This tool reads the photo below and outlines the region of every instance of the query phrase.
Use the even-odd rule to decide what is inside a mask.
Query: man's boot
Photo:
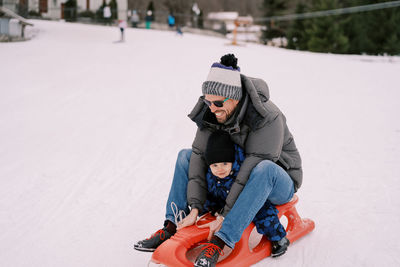
[[[148,252],[152,252],[156,250],[158,246],[159,246],[164,242],[170,238],[176,231],[176,227],[172,222],[168,221],[166,221],[164,227],[153,234],[149,238],[139,241],[135,244],[134,245],[134,249],[141,251]]]
[[[201,252],[196,259],[194,266],[195,267],[215,267],[217,263],[219,256],[219,255],[223,255],[223,248],[225,244],[222,240],[217,237],[212,237],[214,238],[210,241],[206,243],[202,243],[203,247]]]

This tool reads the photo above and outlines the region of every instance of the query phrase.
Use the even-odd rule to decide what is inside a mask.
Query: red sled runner
[[[180,230],[173,236],[158,247],[154,252],[152,256],[151,262],[171,267],[190,266],[194,265],[187,257],[187,252],[194,247],[200,242],[205,240],[208,236],[209,228],[199,228],[194,225]],[[228,256],[217,263],[218,267],[228,266],[243,267],[247,267],[271,255],[271,243],[263,236],[257,246],[250,250],[249,242],[250,234],[255,226],[252,222],[245,230],[239,242],[235,244],[234,248]],[[315,223],[309,219],[302,219],[296,211],[295,205],[298,201],[298,197],[295,195],[290,202],[280,206],[277,206],[279,219],[283,216],[287,217],[288,223],[286,229],[288,239],[290,240],[291,244],[303,236],[312,231],[315,227]],[[199,222],[200,225],[208,223],[216,218],[210,215]]]

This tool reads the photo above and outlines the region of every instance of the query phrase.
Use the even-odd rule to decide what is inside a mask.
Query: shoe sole
[[[286,253],[287,250],[283,251],[281,253],[275,254],[271,254],[271,257],[275,258],[281,256]]]
[[[138,247],[134,247],[134,249],[139,251],[146,252],[153,252],[157,249],[152,248],[148,248]]]

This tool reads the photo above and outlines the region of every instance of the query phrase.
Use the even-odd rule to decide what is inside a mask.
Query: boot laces
[[[179,225],[177,224],[182,221],[186,216],[186,214],[184,210],[179,210],[177,206],[174,202],[171,202],[171,209],[174,215],[175,223],[175,225]]]
[[[146,239],[147,240],[148,240],[158,235],[160,235],[160,239],[163,240],[165,239],[165,231],[162,229],[159,230],[151,235],[151,237]]]
[[[205,251],[204,255],[209,258],[212,258],[215,253],[218,252],[220,256],[223,256],[224,254],[222,249],[216,245],[212,243],[200,243],[200,245],[204,245],[203,249],[201,250]]]

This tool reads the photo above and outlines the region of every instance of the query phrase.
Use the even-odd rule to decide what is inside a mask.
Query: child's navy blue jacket
[[[239,146],[235,144],[235,161],[232,166],[232,170],[230,175],[222,179],[213,175],[209,167],[206,177],[207,181],[207,188],[208,190],[206,203],[204,205],[204,211],[211,211],[212,213],[219,212],[224,207],[226,198],[233,183],[245,158],[244,150]],[[267,236],[268,239],[272,241],[279,241],[287,234],[284,228],[280,223],[278,216],[278,211],[272,203],[267,200],[262,208],[258,212],[253,220],[259,233]]]

